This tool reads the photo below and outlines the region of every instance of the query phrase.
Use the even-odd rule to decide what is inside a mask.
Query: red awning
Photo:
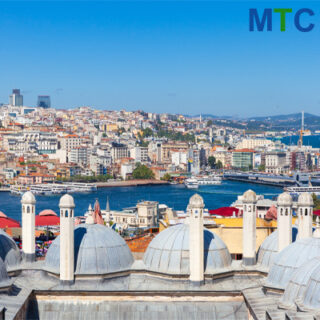
[[[313,215],[320,216],[320,210],[314,210],[313,213]]]
[[[58,215],[53,215],[51,214],[49,215],[37,215],[35,218],[35,225],[38,226],[45,226],[60,225],[60,217],[56,216]]]
[[[18,228],[20,227],[20,223],[17,221],[13,219],[6,217],[0,216],[0,226],[1,230],[3,228]]]
[[[230,217],[234,215],[235,214],[236,216],[240,215],[240,212],[238,208],[232,207],[222,207],[217,209],[211,210],[209,210],[210,215],[214,215],[221,216]]]

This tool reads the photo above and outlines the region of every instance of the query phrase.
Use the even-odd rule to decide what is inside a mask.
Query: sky
[[[284,114],[303,111],[320,115],[320,92],[319,88],[320,60],[320,3],[305,1],[247,1],[175,1],[127,1],[99,1],[95,2],[77,1],[34,1],[0,1],[0,102],[8,104],[8,96],[13,88],[19,88],[23,91],[25,105],[34,106],[38,95],[50,95],[53,108],[71,108],[87,105],[100,109],[114,109],[141,110],[160,113],[205,114],[236,116],[252,116]],[[260,13],[265,8],[293,8],[293,13],[287,16],[287,31],[280,32],[279,16],[273,15],[273,32],[249,32],[249,8],[258,8]],[[301,8],[311,8],[316,16],[302,19],[302,23],[315,22],[315,28],[311,32],[303,33],[296,30],[293,23],[294,13]]]

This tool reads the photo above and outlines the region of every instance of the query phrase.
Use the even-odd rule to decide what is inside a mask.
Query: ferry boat
[[[188,178],[190,179],[186,179],[185,182],[185,186],[190,189],[197,189],[199,188],[199,184],[197,179],[193,178]]]
[[[97,187],[95,184],[77,183],[64,183],[60,184],[54,183],[48,184],[39,184],[26,186],[20,185],[14,185],[10,187],[10,192],[17,195],[21,195],[27,191],[30,191],[36,195],[49,195],[69,193],[88,193],[97,191]]]
[[[221,177],[217,176],[205,176],[201,177],[198,177],[197,180],[199,185],[220,185],[222,181]]]
[[[320,186],[299,186],[294,187],[287,187],[283,189],[291,194],[298,194],[306,192],[318,195],[320,195]]]

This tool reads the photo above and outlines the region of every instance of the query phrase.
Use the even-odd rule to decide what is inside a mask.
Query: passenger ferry
[[[187,188],[193,189],[197,189],[199,186],[208,185],[220,185],[222,181],[222,178],[218,176],[212,175],[210,176],[204,176],[192,177],[188,179],[185,180],[185,184]]]
[[[95,184],[77,183],[64,183],[60,184],[54,183],[48,184],[39,184],[26,186],[20,185],[14,185],[10,187],[10,192],[14,194],[21,195],[27,191],[30,191],[36,195],[52,195],[56,194],[75,193],[88,193],[97,191],[97,187]]]
[[[185,182],[185,186],[190,189],[197,189],[199,188],[199,184],[197,179],[193,178],[188,178],[190,179],[186,179]]]
[[[298,187],[287,187],[283,189],[291,194],[298,194],[306,192],[318,195],[320,195],[320,186],[302,186]]]

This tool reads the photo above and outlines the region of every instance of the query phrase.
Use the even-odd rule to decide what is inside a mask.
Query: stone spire
[[[288,192],[284,192],[278,196],[277,203],[277,217],[278,239],[278,252],[279,252],[286,247],[292,243],[292,198]]]
[[[26,261],[30,262],[35,260],[35,208],[36,200],[32,192],[29,191],[23,194],[21,201],[22,207],[22,246],[23,256]]]
[[[108,212],[109,214],[110,210],[109,197],[108,195],[107,199],[106,208],[106,212]]]
[[[313,201],[312,196],[308,193],[302,193],[299,195],[298,202],[298,207],[297,211],[298,219],[298,239],[312,237],[312,230],[313,208]]]
[[[242,263],[247,266],[256,264],[256,202],[257,202],[256,198],[256,194],[253,190],[249,190],[244,193],[243,198],[243,256]]]
[[[189,251],[190,273],[190,280],[192,284],[197,285],[201,285],[204,281],[204,237],[203,216],[203,212],[204,204],[203,199],[200,195],[196,194],[190,198],[188,208],[190,213],[189,222]]]
[[[60,279],[61,283],[69,285],[74,283],[74,210],[75,206],[73,197],[68,194],[66,194],[60,198],[59,206],[60,208]]]

